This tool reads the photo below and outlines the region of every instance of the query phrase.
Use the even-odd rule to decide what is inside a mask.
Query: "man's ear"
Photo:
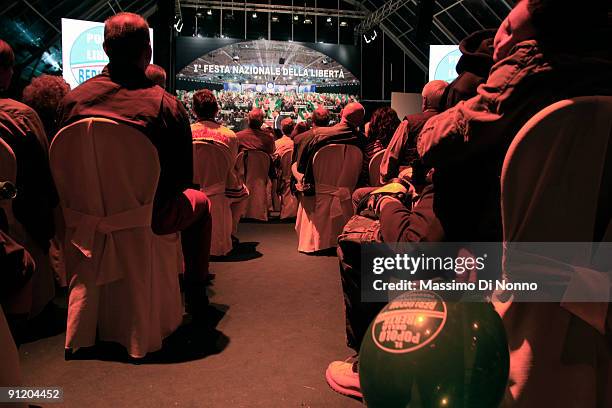
[[[152,53],[152,48],[150,43],[149,43],[146,49],[146,56],[145,54],[146,59],[146,63],[148,66],[151,61]]]

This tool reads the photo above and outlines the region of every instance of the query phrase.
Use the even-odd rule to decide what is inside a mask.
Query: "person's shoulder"
[[[223,134],[229,138],[236,138],[236,133],[232,130],[227,127],[226,126],[220,125],[219,129]]]
[[[0,98],[0,110],[1,110],[12,116],[37,116],[35,111],[29,106],[23,103],[13,99],[7,98]]]

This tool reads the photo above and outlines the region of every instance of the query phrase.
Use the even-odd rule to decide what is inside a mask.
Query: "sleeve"
[[[52,176],[49,163],[49,145],[42,122],[36,113],[32,110],[24,112],[23,123],[26,133],[23,143],[18,149],[22,156],[18,169],[18,175],[19,193],[13,202],[15,216],[38,243],[44,248],[48,248],[48,240],[54,236],[53,209],[60,203]]]
[[[524,113],[524,108],[534,105],[533,100],[538,97],[537,92],[530,92],[529,87],[537,82],[539,72],[545,72],[548,68],[543,62],[538,60],[541,56],[535,54],[528,48],[521,48],[516,53],[493,68],[486,83],[478,87],[478,94],[469,100],[460,102],[454,107],[428,120],[418,138],[417,149],[425,164],[435,167],[447,167],[468,160],[494,146],[498,146],[506,135],[505,130],[517,128],[517,117]],[[506,105],[512,108],[505,109]]]
[[[171,175],[172,179],[168,181],[177,192],[182,191],[193,186],[193,158],[192,135],[188,115],[182,104],[175,98],[169,94],[164,94],[167,108],[165,114],[166,129],[169,137],[165,137],[165,146],[160,149],[160,160],[162,168],[162,172]]]
[[[313,138],[308,141],[302,148],[301,154],[299,158],[299,162],[297,164],[297,169],[300,174],[305,174],[312,153],[314,142],[316,138],[316,135],[314,135]]]
[[[189,187],[193,185],[193,142],[189,118],[188,114],[181,103],[177,103],[179,114],[178,123],[180,138],[180,151],[179,177],[180,183],[185,186],[185,188]]]
[[[274,139],[272,135],[268,135],[270,136],[266,138],[264,145],[265,150],[269,155],[273,155],[275,151],[275,144]]]
[[[427,187],[423,192],[421,198],[411,211],[398,201],[393,200],[388,203],[381,209],[380,220],[381,231],[384,242],[390,243],[397,242],[440,242],[444,240],[444,232],[439,220],[434,213],[433,204],[434,196],[432,187]]]
[[[380,180],[383,184],[399,174],[399,165],[401,156],[403,149],[407,142],[408,126],[408,120],[403,120],[396,130],[388,146],[387,147],[381,163],[380,176]]]

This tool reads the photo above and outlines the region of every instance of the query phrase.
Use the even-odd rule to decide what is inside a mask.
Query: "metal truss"
[[[389,0],[379,8],[373,12],[367,15],[360,24],[355,27],[355,32],[358,34],[362,34],[366,32],[377,25],[381,23],[391,15],[411,0]]]
[[[239,11],[281,14],[297,14],[301,15],[306,14],[312,16],[332,16],[344,18],[353,18],[362,19],[367,14],[363,11],[330,9],[325,8],[313,7],[289,6],[283,5],[252,3],[229,3],[226,1],[205,1],[183,0],[181,3],[182,7],[190,8],[211,9],[217,9],[231,11]]]

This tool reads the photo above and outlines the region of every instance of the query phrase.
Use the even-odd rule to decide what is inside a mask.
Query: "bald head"
[[[104,32],[104,42],[103,47],[111,62],[122,65],[136,65],[144,70],[151,58],[151,49],[149,33],[149,26],[144,18],[136,14],[127,12],[117,14],[109,18],[105,21]]]
[[[317,127],[324,127],[328,126],[329,122],[329,111],[323,107],[320,106],[313,111],[312,116],[312,124]]]
[[[347,104],[342,111],[342,121],[350,124],[355,127],[361,126],[363,124],[365,116],[365,112],[364,108],[360,103],[356,102],[352,102]]]
[[[254,108],[249,112],[248,117],[249,127],[253,129],[260,129],[264,122],[264,114],[263,110],[258,108]]]
[[[428,110],[434,110],[439,111],[440,109],[441,100],[448,85],[447,81],[439,80],[434,80],[427,83],[424,87],[422,91],[422,107],[423,111]]]

